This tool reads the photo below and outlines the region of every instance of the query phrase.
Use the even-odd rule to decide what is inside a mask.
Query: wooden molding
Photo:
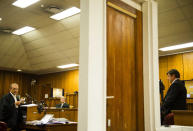
[[[113,8],[119,11],[132,17],[136,19],[137,18],[136,14],[134,14],[116,5],[110,2],[107,2],[107,4],[108,6]]]

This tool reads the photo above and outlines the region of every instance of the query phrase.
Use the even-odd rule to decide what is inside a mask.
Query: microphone
[[[32,99],[32,97],[27,93],[25,93],[26,97]]]

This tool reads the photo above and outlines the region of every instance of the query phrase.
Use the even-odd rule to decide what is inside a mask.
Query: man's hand
[[[25,100],[25,98],[21,98],[20,103],[21,101],[20,105],[21,103],[24,104]]]
[[[15,105],[19,106],[21,103],[22,102],[19,101],[15,102]]]

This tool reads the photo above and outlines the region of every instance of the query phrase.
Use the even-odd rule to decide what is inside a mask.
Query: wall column
[[[158,95],[159,97],[159,71],[158,66],[159,68],[158,61],[158,24],[157,20],[158,16],[157,11],[157,2],[152,0],[147,1],[143,2],[142,6],[143,16],[143,52],[144,68],[143,66],[144,73],[143,71],[144,79],[144,98],[145,126],[145,130],[148,131],[155,131],[155,129],[160,127],[160,116],[159,118],[160,112],[160,101]]]
[[[106,30],[105,23],[106,11],[105,13],[106,1],[104,0],[81,0],[81,11],[80,34],[80,56],[79,87],[79,99],[78,122],[78,131],[106,131],[106,41],[105,43],[106,35]]]

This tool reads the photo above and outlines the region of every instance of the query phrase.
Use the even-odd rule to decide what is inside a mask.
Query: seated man
[[[171,113],[172,110],[185,110],[186,108],[186,103],[187,91],[185,87],[185,85],[183,81],[179,80],[180,76],[180,73],[175,69],[170,70],[167,74],[168,78],[168,79],[171,84],[168,90],[161,107],[162,119],[162,124],[163,124],[165,116],[166,116],[170,113]]]
[[[56,105],[56,108],[69,108],[69,106],[66,102],[66,98],[62,96],[60,99],[60,101],[61,103]]]

